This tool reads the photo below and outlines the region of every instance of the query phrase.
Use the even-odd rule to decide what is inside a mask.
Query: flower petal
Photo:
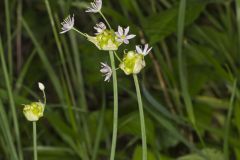
[[[126,44],[129,44],[129,40],[128,39],[124,39],[124,41],[122,41]]]
[[[126,39],[131,39],[135,37],[137,35],[130,34],[132,35],[128,35],[127,34]]]
[[[126,37],[129,32],[130,28],[130,27],[129,26],[124,30],[124,34]]]
[[[141,50],[140,46],[136,46],[137,53],[142,54],[142,48]]]
[[[121,37],[123,34],[123,28],[120,26],[118,26],[118,32]]]

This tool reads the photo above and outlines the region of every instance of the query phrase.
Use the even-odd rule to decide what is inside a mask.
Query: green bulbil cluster
[[[118,47],[123,43],[121,43],[116,40],[116,36],[114,32],[115,31],[110,30],[106,30],[104,31],[96,36],[97,37],[88,36],[88,40],[95,44],[98,48],[98,49],[108,51],[113,51],[118,50]]]
[[[126,75],[134,74],[138,74],[145,66],[145,63],[144,56],[135,52],[136,51],[130,51],[127,53],[125,53],[123,60],[120,64],[119,67],[123,70]]]
[[[43,104],[40,102],[34,102],[28,105],[24,105],[24,107],[23,112],[25,116],[28,121],[38,121],[40,117],[44,116],[43,115],[44,109],[45,108],[44,104]]]

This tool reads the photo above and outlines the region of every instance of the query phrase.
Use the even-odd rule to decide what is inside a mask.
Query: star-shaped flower
[[[95,32],[96,35],[101,34],[105,29],[106,31],[106,25],[102,22],[101,22],[97,24],[96,25],[94,28],[97,32],[96,34]]]
[[[115,33],[117,37],[117,41],[122,43],[122,42],[126,44],[129,44],[129,40],[135,37],[135,36],[137,36],[132,34],[128,35],[130,28],[131,27],[128,27],[123,30],[124,29],[120,26],[118,26],[118,32],[115,32]]]
[[[109,82],[112,75],[112,70],[110,66],[108,66],[108,64],[101,62],[101,68],[100,72],[104,74],[102,75],[106,77],[105,78],[104,81],[108,81]]]
[[[62,34],[69,31],[70,30],[74,27],[74,14],[71,18],[70,14],[67,18],[66,17],[62,23],[61,22],[62,28],[61,27],[62,31],[59,33]]]
[[[100,12],[100,11],[102,7],[102,0],[94,0],[94,2],[91,2],[91,6],[87,8],[86,12],[88,12],[95,13]]]
[[[145,45],[143,50],[141,46],[136,46],[136,50],[138,54],[143,54],[141,55],[145,56],[152,50],[152,46],[150,49],[149,46],[150,45],[146,44]]]

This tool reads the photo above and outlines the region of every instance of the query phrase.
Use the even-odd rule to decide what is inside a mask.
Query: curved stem
[[[73,27],[72,29],[78,33],[85,37],[87,37],[86,34]]]
[[[117,58],[119,62],[123,62],[122,61],[119,56],[118,56],[116,51],[114,51],[114,54]]]
[[[137,75],[135,73],[133,76],[136,90],[138,103],[139,108],[140,120],[141,127],[142,143],[142,160],[147,160],[147,147],[146,134],[145,123],[144,114],[142,101],[140,89]]]
[[[115,156],[116,148],[117,138],[117,134],[118,118],[118,94],[117,77],[115,68],[115,64],[114,55],[113,51],[109,51],[109,55],[110,57],[112,70],[113,84],[114,100],[114,107],[113,124],[113,129],[112,142],[111,151],[110,160],[114,160]]]
[[[44,106],[46,105],[46,95],[44,89],[43,92],[42,90],[43,94]]]
[[[36,125],[37,122],[33,122],[33,141],[34,155],[34,160],[35,160],[39,159],[37,157],[37,138]]]
[[[99,14],[103,17],[104,20],[107,24],[110,29],[112,29],[112,28],[108,21],[102,12],[100,10]]]

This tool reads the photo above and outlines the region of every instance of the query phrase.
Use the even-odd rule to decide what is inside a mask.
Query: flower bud
[[[45,87],[43,83],[39,82],[38,81],[38,86],[41,91],[44,91],[45,89]]]
[[[136,51],[130,51],[126,53],[125,54],[123,60],[120,64],[119,67],[124,71],[126,75],[134,74],[138,74],[145,66],[145,63],[144,56],[135,52]]]
[[[40,117],[44,116],[43,115],[44,109],[45,108],[44,104],[43,104],[40,102],[34,102],[28,105],[24,105],[23,112],[25,116],[28,121],[38,121]]]
[[[117,41],[117,38],[115,34],[112,30],[106,30],[101,33],[97,35],[96,36],[96,37],[89,36],[87,37],[89,41],[95,44],[98,49],[107,51],[111,51],[118,50],[118,48],[122,43]]]

